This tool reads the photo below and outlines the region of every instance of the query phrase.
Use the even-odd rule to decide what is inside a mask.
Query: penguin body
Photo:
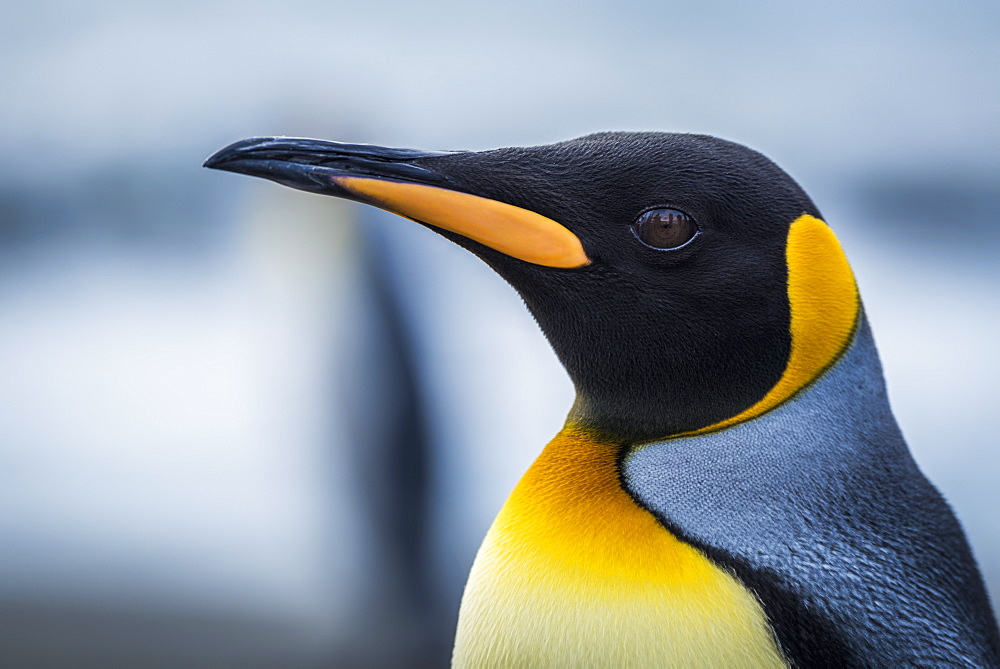
[[[572,378],[578,394],[565,426],[523,478],[498,516],[476,559],[461,607],[454,662],[459,667],[833,666],[1000,666],[996,624],[977,568],[956,518],[913,462],[888,406],[878,358],[849,266],[836,238],[804,191],[769,159],[743,146],[707,136],[657,133],[603,133],[553,145],[482,152],[435,153],[272,137],[236,143],[211,157],[206,165],[268,178],[296,188],[368,202],[420,222],[475,253],[519,291]]]

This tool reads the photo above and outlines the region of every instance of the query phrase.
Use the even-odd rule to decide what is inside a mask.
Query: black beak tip
[[[231,171],[226,164],[242,158],[245,158],[249,152],[275,142],[277,138],[269,137],[262,137],[242,140],[233,143],[219,150],[210,156],[204,162],[202,167]]]
[[[267,179],[294,188],[310,192],[352,198],[335,183],[338,176],[365,176],[373,178],[402,180],[445,187],[454,187],[450,180],[415,163],[416,159],[433,156],[447,155],[442,153],[389,148],[370,145],[350,144],[304,138],[286,137],[256,137],[235,142],[212,154],[203,163],[203,167]]]

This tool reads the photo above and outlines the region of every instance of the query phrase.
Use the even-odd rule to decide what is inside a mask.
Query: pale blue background
[[[243,136],[286,134],[432,149],[483,148],[555,141],[598,130],[641,129],[706,132],[747,143],[774,158],[804,185],[839,234],[852,260],[886,368],[893,405],[921,466],[947,494],[966,526],[995,598],[1000,594],[1000,459],[995,438],[1000,227],[1000,6],[995,1],[809,4],[798,2],[281,2],[49,2],[5,6],[0,29],[0,433],[0,655],[53,664],[161,663],[194,666],[439,666],[445,659],[461,586],[479,540],[510,487],[561,422],[572,399],[571,386],[515,294],[475,259],[424,229],[333,201],[199,168],[208,153]],[[425,413],[429,478],[418,559],[401,558],[390,531],[394,496],[376,434],[400,387],[370,277],[380,275],[394,301]]]

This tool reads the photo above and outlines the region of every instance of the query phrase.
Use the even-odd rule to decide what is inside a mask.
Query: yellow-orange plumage
[[[617,463],[619,447],[570,425],[551,442],[518,484],[494,523],[476,559],[462,604],[454,661],[457,667],[657,667],[676,666],[778,667],[784,665],[756,598],[730,574],[709,561],[701,552],[677,539],[647,511],[639,507],[620,484]]]

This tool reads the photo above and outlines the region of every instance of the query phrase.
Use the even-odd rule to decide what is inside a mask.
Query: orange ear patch
[[[793,222],[789,230],[786,248],[790,310],[791,350],[787,366],[777,384],[757,403],[735,416],[707,427],[677,436],[689,436],[717,430],[757,417],[784,402],[815,379],[838,358],[849,342],[857,324],[860,302],[854,277],[840,243],[828,225],[820,219],[804,214]]]

